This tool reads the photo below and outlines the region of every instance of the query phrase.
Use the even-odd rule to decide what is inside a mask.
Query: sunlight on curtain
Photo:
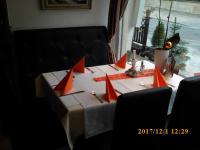
[[[111,42],[111,47],[112,45],[114,50],[115,48],[115,53],[117,58],[119,58],[125,53],[129,50],[131,50],[131,46],[133,33],[135,25],[136,26],[140,26],[143,14],[144,8],[145,0],[129,0],[128,4],[123,17],[120,22],[120,24],[117,32],[115,36]]]

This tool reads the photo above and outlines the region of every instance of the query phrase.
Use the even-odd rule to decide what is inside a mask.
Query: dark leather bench
[[[81,27],[61,28],[41,29],[23,30],[15,31],[14,36],[16,48],[16,52],[19,66],[20,78],[23,94],[27,99],[27,96],[35,96],[35,91],[34,80],[40,73],[66,69],[68,69],[74,65],[81,57],[85,56],[86,60],[86,66],[92,66],[113,63],[112,54],[110,48],[108,44],[107,33],[106,27],[100,26],[91,26],[89,27]]]

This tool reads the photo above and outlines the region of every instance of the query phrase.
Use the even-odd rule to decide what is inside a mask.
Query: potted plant
[[[172,48],[171,47],[170,53],[175,57],[176,61],[175,70],[177,70],[177,72],[180,70],[184,70],[186,65],[185,62],[191,58],[187,55],[188,53],[188,48],[185,46],[189,43],[187,42],[183,39],[181,39],[179,43]],[[173,35],[177,33],[178,33],[182,26],[183,25],[181,25],[177,23],[177,19],[175,16],[175,19],[171,27],[170,28],[171,35]]]
[[[169,50],[175,46],[175,45],[179,43],[180,39],[179,33],[174,34],[173,36],[167,39],[168,28],[169,22],[172,6],[173,0],[171,0],[171,1],[168,18],[167,22],[167,26],[166,29],[165,34],[163,33],[164,29],[164,25],[161,21],[160,14],[161,4],[161,0],[160,1],[159,14],[159,18],[158,25],[155,31],[154,32],[152,40],[152,45],[157,48],[154,49],[154,62],[156,67],[159,68],[162,73],[166,65],[169,55]]]

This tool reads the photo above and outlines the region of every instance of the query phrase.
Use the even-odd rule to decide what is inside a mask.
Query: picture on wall
[[[53,10],[60,9],[74,9],[72,8],[81,9],[91,9],[91,5],[92,1],[91,3],[92,0],[41,0],[41,8],[44,9],[55,9]]]

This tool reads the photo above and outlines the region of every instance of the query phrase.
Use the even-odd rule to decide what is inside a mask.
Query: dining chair
[[[171,135],[168,142],[169,144],[170,142],[173,147],[180,147],[192,149],[200,149],[200,142],[199,138],[200,132],[200,102],[200,76],[192,76],[194,77],[189,77],[182,80],[179,85],[175,98],[171,113],[169,117],[168,129],[171,130]]]
[[[137,150],[148,149],[153,149],[155,150],[160,148],[161,137],[163,136],[165,124],[168,108],[170,97],[173,90],[169,87],[161,87],[159,88],[155,88],[138,91],[124,94],[118,97],[116,108],[114,125],[112,142],[111,147],[112,150],[133,149]]]
[[[25,102],[17,108],[14,114],[13,115],[11,128],[11,140],[12,146],[14,150],[26,150],[24,149],[32,150],[36,150],[36,149],[40,150],[44,149],[51,150],[59,150],[63,147],[63,150],[69,150],[69,147],[66,134],[64,129],[56,113],[50,108],[48,99],[46,98],[36,98],[35,100],[31,102],[29,101],[25,103]]]

